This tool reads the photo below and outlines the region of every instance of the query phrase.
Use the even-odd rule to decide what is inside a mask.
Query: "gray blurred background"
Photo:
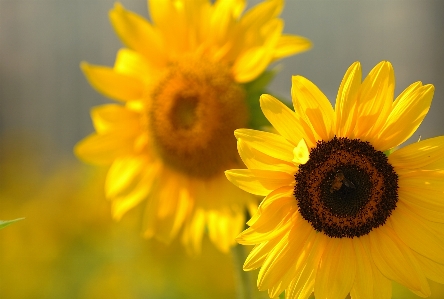
[[[91,63],[112,66],[116,52],[122,45],[114,33],[108,19],[108,12],[113,6],[115,0],[0,0],[0,139],[3,144],[6,136],[25,134],[47,141],[54,155],[61,152],[70,155],[74,144],[93,131],[88,111],[92,106],[110,102],[91,88],[80,71],[79,64],[83,60]],[[308,0],[304,1],[288,0],[282,16],[285,21],[285,32],[305,36],[313,41],[314,46],[311,51],[280,61],[281,71],[270,87],[271,92],[290,100],[291,75],[300,74],[310,79],[334,102],[339,84],[347,68],[355,61],[361,61],[364,75],[381,60],[390,60],[394,66],[396,78],[396,95],[413,82],[418,81],[434,84],[436,89],[431,111],[416,134],[410,141],[444,134],[444,33],[444,1],[408,1]],[[147,3],[143,0],[121,0],[122,5],[148,18]],[[250,6],[260,1],[249,1]]]

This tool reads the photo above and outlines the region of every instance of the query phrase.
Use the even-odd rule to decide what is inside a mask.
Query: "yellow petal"
[[[444,265],[444,238],[439,238],[430,228],[426,220],[422,220],[408,209],[404,206],[403,202],[398,202],[395,210],[390,218],[394,229],[402,241],[411,248],[422,255]]]
[[[444,171],[418,170],[415,170],[404,173],[397,171],[399,177],[398,184],[400,190],[404,190],[408,192],[412,191],[415,192],[421,192],[421,195],[425,195],[423,201],[427,202],[431,200],[435,202],[444,195],[444,184],[442,183],[444,179]],[[438,196],[434,199],[432,198],[433,194],[434,195]]]
[[[354,62],[348,69],[341,83],[337,96],[335,105],[336,125],[336,137],[353,137],[352,132],[353,132],[357,117],[357,99],[356,97],[361,84],[362,74],[361,67],[359,62]]]
[[[436,197],[436,195],[425,194],[420,192],[409,192],[404,190],[400,190],[399,195],[399,199],[405,206],[408,209],[415,214],[426,220],[440,223],[444,223],[444,203],[441,199]],[[424,200],[425,196],[429,199]]]
[[[413,252],[422,270],[425,274],[428,279],[435,281],[441,284],[444,284],[444,265],[435,262],[415,252]]]
[[[334,118],[334,112],[331,104],[326,97],[312,82],[301,76],[292,76],[292,89],[291,91],[293,104],[296,112],[301,118],[306,117],[311,125],[316,138],[327,141],[335,135],[332,133]]]
[[[292,196],[288,196],[286,197],[281,197],[273,201],[269,204],[265,205],[260,208],[260,215],[256,221],[252,223],[250,229],[255,231],[259,233],[267,233],[275,229],[278,224],[290,213],[295,213],[297,209],[296,199]]]
[[[304,253],[298,257],[298,269],[294,279],[290,284],[286,291],[286,298],[307,298],[313,292],[315,285],[315,280],[320,260],[324,253],[328,245],[330,239],[321,233],[318,233],[312,229],[312,233],[307,240]],[[310,226],[307,221],[305,225]]]
[[[105,183],[105,193],[108,198],[112,198],[122,193],[129,187],[134,183],[140,179],[139,176],[144,168],[147,166],[147,162],[143,157],[133,156],[129,156],[116,159],[111,166],[108,171]]]
[[[123,106],[114,104],[109,104],[105,105],[97,106],[91,109],[91,116],[95,130],[99,133],[102,134],[117,130],[121,130],[123,129],[129,132],[139,132],[140,128],[140,115],[135,112],[130,110]]]
[[[279,15],[282,10],[283,6],[283,0],[271,0],[262,2],[246,12],[246,14],[242,17],[241,21],[241,25],[244,30],[247,30],[251,28],[256,28],[261,27],[262,23],[263,24]]]
[[[153,184],[158,172],[158,168],[156,164],[150,164],[152,165],[147,165],[141,174],[141,178],[135,185],[129,193],[117,197],[113,199],[112,204],[112,212],[114,219],[119,220],[126,212],[134,207],[147,198],[151,190]]]
[[[315,298],[335,298],[339,299],[345,298],[350,291],[353,285],[356,273],[356,256],[353,245],[352,240],[348,238],[337,239],[332,237],[320,261],[316,277],[315,288]]]
[[[152,191],[145,210],[146,213],[144,218],[145,236],[148,237],[154,236],[161,241],[169,244],[174,238],[178,232],[187,216],[190,212],[192,205],[189,193],[187,189],[187,180],[180,175],[171,171],[164,170],[164,172],[159,173],[158,177],[162,177],[162,182],[155,185]]]
[[[283,21],[276,19],[271,21],[269,32],[267,36],[266,43],[263,45],[250,48],[239,55],[234,64],[232,69],[236,82],[243,83],[252,81],[264,71],[270,63],[273,57],[273,51],[281,34],[283,27]]]
[[[224,172],[229,181],[235,185],[243,190],[256,195],[260,195],[264,196],[270,193],[270,192],[283,186],[288,186],[294,184],[294,177],[288,174],[283,172],[279,172],[263,170],[235,169]]]
[[[429,110],[434,93],[434,89],[433,85],[429,85],[421,86],[420,82],[412,84],[396,101],[396,104],[388,117],[387,121],[380,133],[377,139],[377,143],[375,146],[384,150],[397,146],[407,140],[417,129],[427,114]]]
[[[317,142],[311,132],[311,129],[303,119],[298,118],[296,114],[281,102],[272,96],[265,94],[260,97],[261,109],[266,117],[276,130],[285,138],[294,145],[297,145],[301,139],[305,139],[309,147],[313,147]]]
[[[369,234],[370,240],[372,257],[374,262],[383,275],[392,280],[396,281],[413,290],[418,291],[424,290],[427,286],[427,281],[420,269],[417,261],[411,252],[410,248],[405,245],[391,228],[387,224],[382,227],[375,229]]]
[[[274,246],[278,243],[280,239],[278,238],[274,238],[274,239],[259,244],[254,247],[248,255],[245,262],[243,266],[243,270],[246,271],[250,271],[259,268],[263,263],[265,259]]]
[[[396,168],[419,169],[438,161],[444,159],[444,136],[440,136],[438,137],[432,138],[417,142],[411,144],[393,152],[388,158],[390,163]]]
[[[305,242],[312,231],[310,228],[302,231],[298,231],[297,235],[291,232],[280,239],[280,242],[270,251],[260,270],[258,277],[258,286],[259,290],[263,290],[271,288],[282,280],[292,266],[294,269],[296,260],[294,257],[303,254]]]
[[[116,3],[113,9],[110,11],[109,16],[114,29],[121,40],[127,47],[140,53],[147,58],[152,65],[161,66],[165,65],[167,58],[165,54],[164,47],[162,39],[157,30],[153,28],[149,22],[142,17],[132,12],[125,10],[120,3]]]
[[[288,214],[285,219],[282,219],[280,223],[276,227],[276,229],[265,233],[259,232],[251,228],[249,228],[244,231],[236,237],[236,242],[243,245],[253,245],[271,240],[276,238],[281,239],[284,234],[288,233],[293,223],[289,219]]]
[[[374,297],[372,298],[385,299],[391,299],[392,297],[392,282],[386,277],[373,265],[373,274],[374,284],[373,291]]]
[[[373,295],[374,288],[378,288],[379,286],[375,284],[373,273],[373,269],[371,257],[367,252],[365,246],[361,240],[361,238],[353,238],[352,241],[356,259],[356,266],[357,268],[355,280],[351,289],[350,294],[352,298],[367,299],[380,298]]]
[[[290,174],[294,174],[297,172],[297,168],[293,165],[290,165],[289,163],[279,159],[274,158],[263,153],[257,150],[248,143],[239,138],[237,141],[237,146],[239,154],[242,160],[246,166],[250,169],[257,169],[279,171],[286,172]]]
[[[117,54],[116,59],[114,66],[114,70],[119,73],[142,79],[143,80],[147,80],[155,74],[155,70],[148,62],[144,56],[135,51],[125,48],[119,50]]]
[[[395,85],[394,72],[392,66],[389,62],[383,61],[374,67],[363,82],[357,95],[358,109],[357,122],[355,128],[355,136],[360,139],[370,141],[373,145],[373,141],[377,140],[377,135],[385,123],[389,114],[391,113]]]
[[[275,48],[274,53],[273,61],[279,60],[279,59],[299,53],[309,50],[313,46],[310,40],[306,38],[301,36],[291,35],[287,35],[283,34],[279,39]]]
[[[192,219],[184,226],[184,230],[182,236],[182,242],[186,247],[189,253],[194,254],[200,253],[201,249],[202,238],[205,230],[205,211],[202,209],[194,209],[193,214],[189,219]]]
[[[293,155],[294,157],[292,161],[296,164],[306,164],[309,159],[309,150],[306,143],[304,139],[301,139],[301,140],[298,144],[294,149],[293,151]]]
[[[291,162],[293,158],[293,146],[286,139],[279,135],[272,133],[262,131],[247,129],[237,129],[234,133],[236,138],[241,140],[250,146],[268,156],[284,161]]]
[[[211,18],[209,26],[209,32],[211,32],[211,37],[217,42],[223,42],[228,39],[227,34],[231,26],[232,26],[237,22],[237,18],[239,17],[245,6],[245,1],[233,0],[229,0],[227,1],[217,1],[214,5],[214,9]]]
[[[239,231],[241,231],[245,223],[243,213],[234,213],[226,209],[220,210],[213,210],[208,213],[208,231],[210,239],[220,251],[228,254],[230,247],[234,245],[236,236],[238,235]]]
[[[89,82],[94,88],[106,96],[116,100],[128,101],[135,100],[142,98],[144,90],[144,85],[139,79],[123,74],[116,72],[113,68],[90,65],[84,62],[81,63],[81,68]]]
[[[303,225],[300,225],[302,221],[306,221],[300,217],[299,217],[289,235],[288,236],[288,240],[282,239],[269,253],[258,275],[258,286],[260,290],[269,289],[275,287],[274,291],[269,294],[272,296],[280,290],[284,286],[277,286],[282,282],[287,285],[294,277],[303,259],[308,258],[306,244],[312,241],[313,237],[313,231],[311,227]],[[289,274],[292,277],[288,277]]]
[[[133,146],[135,137],[127,134],[124,132],[118,131],[120,132],[113,132],[103,135],[93,134],[88,136],[75,145],[74,152],[78,157],[86,162],[94,164],[110,164],[116,159],[123,156],[133,154]]]
[[[259,219],[262,213],[269,208],[270,205],[276,201],[283,199],[286,203],[286,198],[290,198],[293,200],[294,204],[296,204],[296,200],[293,195],[294,189],[294,187],[290,186],[286,186],[277,189],[268,194],[263,200],[252,217],[247,223],[250,226],[254,225]]]

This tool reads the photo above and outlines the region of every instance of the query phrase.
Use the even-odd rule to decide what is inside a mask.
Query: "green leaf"
[[[2,229],[10,225],[11,224],[24,219],[26,218],[19,218],[17,219],[4,221],[0,220],[0,229]]]

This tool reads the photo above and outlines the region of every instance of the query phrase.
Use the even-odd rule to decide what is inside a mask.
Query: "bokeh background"
[[[110,219],[109,204],[104,198],[102,188],[105,169],[81,164],[72,154],[74,144],[93,131],[88,111],[92,106],[110,102],[89,86],[78,67],[81,61],[112,66],[117,51],[122,45],[114,33],[108,19],[108,11],[115,5],[113,0],[0,0],[0,219],[27,218],[0,231],[0,298],[235,298],[232,258],[216,251],[209,243],[205,243],[203,255],[189,258],[176,242],[169,246],[140,238],[140,210],[135,208],[118,224]],[[439,0],[366,1],[352,0],[287,0],[282,16],[285,21],[285,32],[309,37],[315,45],[311,51],[286,59],[274,66],[281,70],[270,86],[270,92],[284,99],[290,100],[291,75],[300,74],[310,79],[334,102],[339,84],[347,68],[355,61],[361,61],[364,74],[383,59],[393,63],[396,79],[396,95],[414,81],[435,84],[435,95],[431,110],[421,126],[409,142],[444,134],[444,17],[444,2]],[[143,0],[120,0],[124,6],[148,18],[147,3]],[[433,298],[444,298],[444,287],[432,283]],[[413,298],[401,287],[395,286],[394,298]],[[260,1],[249,0],[250,7]]]

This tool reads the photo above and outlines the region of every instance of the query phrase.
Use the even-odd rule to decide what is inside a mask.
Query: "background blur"
[[[80,71],[79,64],[83,60],[95,64],[112,66],[117,51],[122,45],[114,33],[108,20],[108,12],[115,0],[0,0],[0,219],[27,218],[0,231],[0,298],[233,298],[235,294],[231,257],[219,253],[209,244],[204,244],[203,256],[188,258],[178,244],[167,247],[154,241],[140,239],[138,209],[131,212],[119,223],[111,222],[108,202],[103,198],[102,187],[105,169],[83,165],[71,154],[75,143],[93,131],[89,115],[90,107],[110,102],[91,88]],[[381,59],[393,62],[396,79],[396,95],[413,82],[420,81],[436,85],[432,109],[411,141],[444,134],[444,17],[444,2],[439,0],[409,1],[308,0],[304,1],[288,0],[282,16],[285,21],[285,32],[309,37],[315,45],[311,51],[285,59],[277,65],[281,70],[270,87],[270,92],[290,100],[291,75],[301,74],[312,81],[334,102],[339,85],[346,70],[355,61],[361,61],[365,76]],[[148,18],[147,5],[145,0],[121,0],[124,7]],[[433,298],[444,298],[444,288],[433,283]],[[396,286],[394,298],[407,298],[404,289]],[[249,1],[250,6],[260,1]]]

